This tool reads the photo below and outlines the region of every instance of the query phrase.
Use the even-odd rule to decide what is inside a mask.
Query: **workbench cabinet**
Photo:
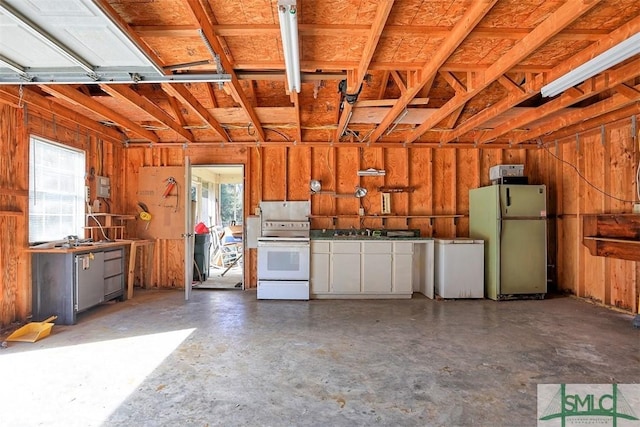
[[[124,299],[125,270],[124,259],[124,247],[120,246],[112,247],[61,249],[32,252],[32,312],[34,321],[41,321],[52,315],[57,315],[56,324],[72,325],[76,323],[76,315],[103,302],[115,299]]]

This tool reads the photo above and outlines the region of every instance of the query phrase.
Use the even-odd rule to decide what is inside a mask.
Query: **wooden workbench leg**
[[[152,283],[153,266],[155,257],[154,248],[155,250],[155,242],[150,242],[145,249],[145,257],[144,259],[145,263],[144,286],[145,289],[149,287]]]
[[[137,246],[135,242],[130,243],[130,253],[128,270],[127,291],[127,299],[133,299],[133,290],[134,286],[136,258]]]

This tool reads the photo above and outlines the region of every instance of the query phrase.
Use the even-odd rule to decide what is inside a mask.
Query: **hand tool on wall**
[[[170,177],[166,180],[167,184],[165,190],[162,197],[167,198],[176,185],[177,183],[175,179],[176,178]]]

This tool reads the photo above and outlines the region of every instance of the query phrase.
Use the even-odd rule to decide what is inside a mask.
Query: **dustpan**
[[[57,319],[57,316],[52,316],[41,322],[32,322],[19,328],[10,335],[6,340],[7,341],[35,342],[50,335],[51,330],[54,325],[53,321]]]

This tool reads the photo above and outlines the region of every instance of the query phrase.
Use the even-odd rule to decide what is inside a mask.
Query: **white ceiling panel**
[[[0,5],[0,80],[5,83],[13,78],[16,83],[30,79],[55,82],[57,73],[68,76],[71,71],[81,76],[91,75],[99,77],[101,70],[108,70],[110,76],[119,73],[126,74],[134,72],[159,75],[155,67],[138,47],[90,0],[3,0]],[[16,66],[24,71],[20,74],[15,70]],[[41,76],[46,76],[45,80],[40,80]]]

